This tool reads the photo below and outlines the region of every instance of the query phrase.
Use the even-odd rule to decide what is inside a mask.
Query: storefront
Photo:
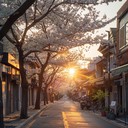
[[[128,111],[128,64],[126,64],[121,66],[120,66],[111,70],[112,75],[114,78],[114,83],[116,87],[117,85],[117,90],[118,94],[117,92],[118,100],[118,105],[122,107],[122,111]]]
[[[6,115],[14,112],[19,110],[20,96],[20,79],[19,66],[18,62],[15,57],[14,58],[11,54],[7,53],[3,53],[2,66],[3,64],[2,69],[2,85],[3,97],[4,115]]]

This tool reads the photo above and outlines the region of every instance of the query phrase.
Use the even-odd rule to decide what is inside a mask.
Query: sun
[[[70,76],[74,76],[76,71],[75,68],[69,68],[69,74]]]

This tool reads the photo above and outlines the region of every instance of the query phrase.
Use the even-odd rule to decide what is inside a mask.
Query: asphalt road
[[[118,126],[113,124],[114,123],[109,123],[109,122],[102,119],[92,113],[93,112],[82,110],[80,109],[79,104],[76,103],[70,100],[66,97],[65,96],[62,100],[55,102],[54,103],[49,105],[47,109],[45,110],[30,123],[24,128],[119,128]]]

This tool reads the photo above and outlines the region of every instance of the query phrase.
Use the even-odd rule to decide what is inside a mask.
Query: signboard
[[[111,101],[111,102],[110,106],[113,107],[117,106],[116,105],[116,101]]]
[[[8,63],[14,66],[15,67],[19,68],[19,65],[15,57],[14,57],[10,54],[8,54]]]
[[[110,110],[111,108],[115,115],[116,113],[117,115],[117,110],[116,101],[111,101],[110,108]]]
[[[19,69],[19,64],[17,59],[9,53],[4,52],[3,54],[2,63],[3,64],[8,65],[6,66],[11,66],[15,67]]]

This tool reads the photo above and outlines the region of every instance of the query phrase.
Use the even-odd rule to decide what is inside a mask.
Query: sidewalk
[[[117,118],[114,120],[108,119],[107,117],[103,116],[100,115],[102,114],[98,111],[93,112],[93,111],[91,112],[100,118],[104,120],[117,126],[121,128],[128,128],[128,116],[126,117],[122,116]]]
[[[35,110],[34,107],[30,107],[28,110],[28,114],[29,118],[25,119],[20,119],[20,111],[16,112],[6,116],[5,118],[4,116],[4,120],[5,128],[21,128],[28,123],[36,116],[45,109],[47,108],[47,105],[44,106],[42,103],[41,108],[40,110]]]
[[[125,126],[126,124],[128,128],[128,115],[125,115],[118,117],[115,119],[125,124]]]

